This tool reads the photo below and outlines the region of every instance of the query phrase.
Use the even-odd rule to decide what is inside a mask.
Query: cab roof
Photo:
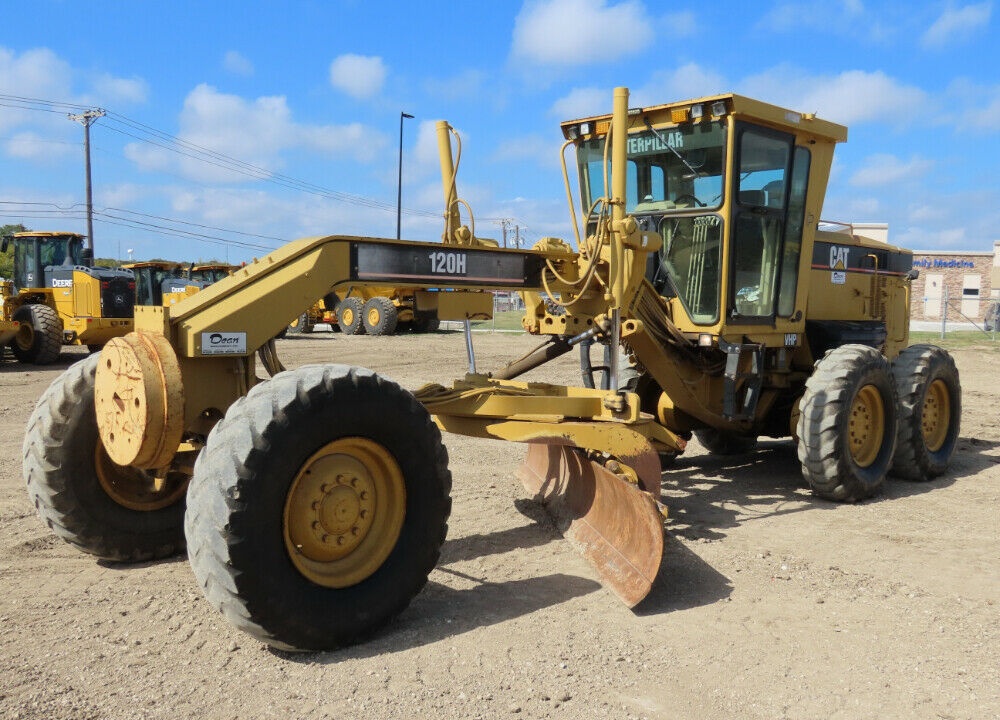
[[[664,104],[629,109],[629,117],[641,116],[653,125],[676,124],[701,121],[696,114],[701,113],[700,118],[720,117],[730,114],[757,121],[797,134],[807,134],[835,142],[844,142],[847,138],[847,127],[818,118],[815,113],[802,113],[733,93],[726,93]],[[612,115],[608,113],[563,122],[560,124],[565,137],[570,139],[574,127],[578,136],[601,136],[606,134]]]
[[[73,237],[84,238],[85,236],[78,233],[65,231],[26,231],[22,232],[13,233],[12,237],[18,238],[23,237]]]

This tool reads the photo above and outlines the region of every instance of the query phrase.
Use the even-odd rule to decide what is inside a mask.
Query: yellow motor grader
[[[324,650],[360,640],[398,615],[425,583],[446,537],[452,480],[440,431],[528,443],[520,478],[594,567],[602,582],[632,607],[648,594],[661,564],[665,509],[660,500],[661,459],[683,452],[693,433],[713,452],[748,452],[758,436],[795,437],[804,477],[819,497],[850,503],[875,495],[889,473],[919,481],[944,472],[958,440],[961,394],[957,372],[949,354],[932,346],[907,347],[911,252],[846,233],[818,229],[835,144],[846,139],[845,127],[733,94],[631,109],[626,89],[615,90],[613,113],[563,123],[564,150],[574,147],[584,214],[581,232],[570,200],[577,245],[546,237],[531,250],[498,249],[461,222],[451,127],[440,121],[438,131],[446,211],[442,244],[332,235],[296,240],[172,307],[136,308],[136,330],[66,371],[40,399],[25,434],[24,472],[34,505],[54,532],[84,551],[109,560],[136,561],[169,555],[185,547],[205,596],[232,624],[276,648]],[[448,386],[430,384],[411,392],[364,368],[329,363],[284,371],[271,340],[286,323],[328,293],[358,285],[453,289],[438,294],[439,317],[464,320],[483,313],[481,289],[520,290],[526,300],[525,329],[543,340],[537,350],[489,373],[477,367],[467,322],[468,373]],[[569,387],[514,379],[555,357],[595,342],[608,347],[607,372],[588,374],[590,387]]]

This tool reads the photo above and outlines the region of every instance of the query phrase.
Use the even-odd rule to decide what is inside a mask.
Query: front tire
[[[407,391],[369,371],[342,365],[313,365],[282,373],[254,387],[215,427],[197,461],[185,525],[192,568],[209,601],[238,628],[279,650],[331,650],[363,639],[398,615],[421,589],[437,561],[447,531],[451,481],[445,448],[428,413]]]
[[[903,350],[891,366],[900,402],[900,418],[895,455],[891,474],[907,480],[920,481],[928,480],[944,473],[957,444],[959,435],[961,410],[961,389],[958,372],[953,359],[947,351],[932,345],[914,345]]]
[[[30,417],[23,445],[23,469],[29,495],[42,520],[61,538],[83,551],[105,560],[120,562],[135,562],[171,556],[184,549],[183,521],[187,478],[174,472],[158,483],[142,470],[117,465],[110,460],[99,438],[94,403],[94,378],[100,355],[96,353],[71,366],[54,381],[42,396]]]
[[[881,488],[894,454],[898,421],[898,401],[888,362],[878,351],[868,346],[849,344],[829,351],[816,364],[813,374],[808,380],[801,402],[797,433],[799,438],[798,453],[804,477],[816,496],[842,502],[854,502],[875,495]]]
[[[41,365],[50,364],[58,358],[62,347],[62,324],[57,313],[52,307],[42,304],[25,304],[15,311],[12,319],[21,323],[17,334],[10,342],[10,346],[15,356],[21,363]]]

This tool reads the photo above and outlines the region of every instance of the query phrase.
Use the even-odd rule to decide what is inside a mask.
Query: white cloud
[[[361,162],[369,162],[387,144],[384,136],[357,123],[341,126],[315,126],[295,123],[284,96],[271,96],[248,100],[239,96],[221,93],[211,86],[203,84],[196,87],[186,98],[181,112],[179,137],[184,141],[273,172],[283,167],[282,152],[303,149],[334,157],[349,157]],[[201,151],[191,151],[192,157],[183,157],[156,147],[133,143],[125,148],[126,156],[144,170],[169,170],[179,163],[179,169],[187,177],[208,181],[250,181],[250,177],[219,166]]]
[[[726,91],[730,89],[725,78],[694,63],[688,63],[673,70],[656,72],[648,83],[633,92],[630,106],[647,106],[667,102],[678,99],[701,97]],[[610,112],[610,98],[604,101]]]
[[[424,86],[429,94],[448,101],[469,100],[479,100],[481,93],[481,89],[487,77],[486,73],[473,69],[467,69],[457,75],[444,79],[432,79],[425,81]]]
[[[512,54],[515,59],[545,65],[567,67],[611,61],[644,50],[654,39],[653,25],[642,3],[635,0],[628,0],[612,5],[606,0],[529,0],[524,5],[515,20]]]
[[[558,117],[561,121],[575,119],[611,112],[613,99],[613,89],[587,88],[575,88],[567,95],[555,101],[550,110],[550,114]]]
[[[50,162],[54,160],[63,158],[78,150],[80,146],[50,140],[32,131],[23,131],[13,135],[4,144],[4,150],[7,155],[14,158]]]
[[[743,80],[740,84],[740,90],[754,97],[804,112],[815,112],[822,118],[849,125],[869,121],[883,120],[903,125],[918,115],[916,111],[927,106],[927,94],[918,87],[904,84],[880,71],[849,70],[834,76],[810,75],[797,68],[783,65]]]
[[[985,2],[961,7],[948,6],[944,11],[924,33],[921,38],[921,45],[926,48],[941,48],[954,43],[970,36],[978,30],[987,26],[990,20],[992,8],[992,2]]]
[[[387,74],[387,69],[381,57],[373,56],[364,56],[353,54],[346,54],[338,57],[333,60],[330,67],[330,81],[333,87],[353,97],[361,99],[372,97],[380,93]]]
[[[950,83],[946,91],[947,103],[947,111],[941,115],[948,123],[965,128],[972,128],[988,131],[1000,131],[1000,85],[986,86],[975,83],[965,78],[958,78]]]
[[[148,95],[148,86],[144,80],[137,78],[117,78],[104,72],[93,80],[94,92],[98,98],[97,103],[104,105],[111,105],[124,103],[135,104],[145,103]]]
[[[77,141],[79,128],[66,120],[65,112],[78,112],[73,106],[117,105],[142,103],[146,100],[148,89],[145,81],[138,78],[120,78],[107,73],[83,73],[76,71],[55,53],[47,48],[35,48],[19,53],[0,47],[0,93],[67,104],[54,113],[5,107],[0,114],[0,132],[8,132],[23,126],[30,128],[30,133],[47,139],[49,143]],[[22,159],[39,160],[54,151],[42,152],[38,141],[30,139],[28,135],[21,135],[16,141],[5,144],[5,150]]]
[[[253,63],[243,55],[237,51],[233,50],[228,50],[223,57],[223,68],[228,72],[232,74],[245,77],[249,77],[253,75],[255,71]]]
[[[924,175],[932,168],[933,164],[930,160],[915,156],[904,162],[892,155],[886,154],[877,154],[869,157],[864,166],[852,175],[849,181],[851,185],[862,187],[884,186],[910,180],[914,180]]]
[[[492,155],[494,161],[504,163],[517,163],[527,160],[542,167],[551,168],[561,167],[559,160],[559,148],[562,143],[560,135],[553,135],[544,137],[539,135],[530,135],[521,137],[509,139],[498,144]],[[574,162],[572,150],[567,150],[567,165],[572,168]]]
[[[905,18],[894,18],[895,10],[881,7],[877,13],[868,11],[861,0],[804,0],[797,2],[782,2],[775,5],[763,15],[757,24],[757,29],[765,33],[791,33],[806,30],[832,35],[872,41],[879,41],[896,32]]]

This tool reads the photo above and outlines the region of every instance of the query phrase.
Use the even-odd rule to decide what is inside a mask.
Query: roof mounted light
[[[689,108],[671,108],[671,122],[676,123],[682,123],[687,121],[689,117]]]
[[[703,105],[695,105],[691,107],[690,112],[691,118],[694,120],[698,120],[703,117],[704,109]]]
[[[725,102],[720,100],[712,103],[711,108],[712,115],[717,117],[721,117],[725,115],[727,111]]]
[[[566,134],[567,138],[571,141],[576,141],[579,137],[579,126],[573,125],[566,128]]]

